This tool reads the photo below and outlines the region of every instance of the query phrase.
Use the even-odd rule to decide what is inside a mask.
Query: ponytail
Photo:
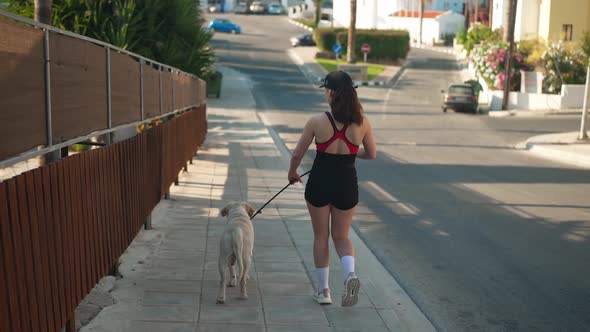
[[[332,114],[335,120],[346,125],[354,123],[360,126],[363,122],[362,107],[357,95],[356,89],[351,86],[346,86],[339,89],[333,90],[333,93],[330,104],[332,110]]]

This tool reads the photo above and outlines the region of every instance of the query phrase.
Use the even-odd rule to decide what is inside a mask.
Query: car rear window
[[[458,86],[453,86],[449,88],[449,93],[461,94],[465,94],[469,95],[473,94],[473,92],[472,88],[468,87]]]

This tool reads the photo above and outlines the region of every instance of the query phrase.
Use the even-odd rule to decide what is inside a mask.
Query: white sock
[[[342,266],[344,274],[344,278],[346,281],[346,279],[351,272],[355,272],[355,263],[354,256],[342,256],[341,259]]]
[[[321,268],[316,268],[316,272],[318,277],[318,287],[320,292],[321,292],[325,289],[330,287],[328,286],[329,280],[329,267],[325,267]]]

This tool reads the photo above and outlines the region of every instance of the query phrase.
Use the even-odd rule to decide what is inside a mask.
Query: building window
[[[562,36],[564,41],[572,41],[573,39],[573,25],[571,24],[564,24],[562,27]]]

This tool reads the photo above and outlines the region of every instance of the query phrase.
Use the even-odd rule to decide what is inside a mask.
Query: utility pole
[[[590,92],[590,60],[588,65],[587,72],[585,90],[583,105],[581,124],[580,131],[578,138],[580,140],[587,140],[589,139],[587,131],[587,122],[589,102]]]
[[[423,28],[424,8],[424,1],[426,0],[419,0],[419,40],[418,44],[421,45],[422,45]]]
[[[350,65],[355,63],[355,54],[356,32],[356,22],[357,4],[357,0],[350,0],[350,24],[348,34],[347,57],[347,61]]]
[[[511,63],[513,55],[514,47],[514,35],[517,3],[517,0],[508,0],[508,6],[509,4],[508,13],[508,25],[505,29],[505,36],[509,44],[509,50],[506,55],[505,62],[505,75],[506,75],[504,83],[503,99],[502,104],[502,109],[506,110],[508,106],[509,94],[510,90],[511,74]]]

